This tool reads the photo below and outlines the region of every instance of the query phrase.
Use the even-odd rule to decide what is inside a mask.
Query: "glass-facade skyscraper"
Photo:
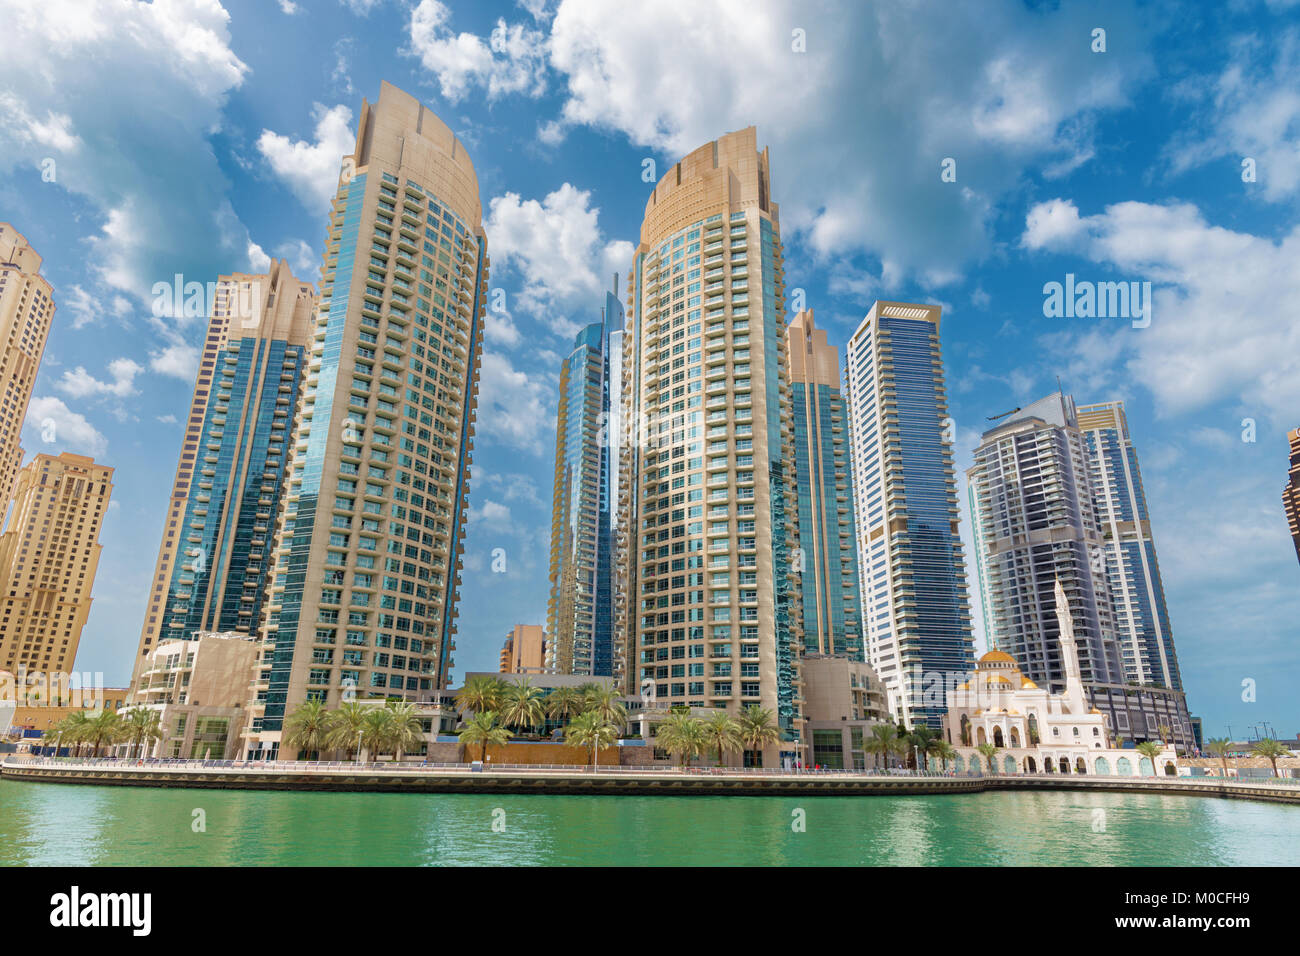
[[[464,146],[442,121],[413,97],[384,82],[377,103],[363,103],[354,154],[345,158],[331,210],[318,312],[284,507],[277,532],[275,572],[263,624],[263,652],[250,709],[249,751],[276,751],[283,719],[306,699],[322,700],[332,707],[351,696],[423,699],[447,685],[452,664],[488,266],[477,180]]]
[[[612,478],[617,466],[610,437],[615,424],[611,419],[611,351],[613,344],[610,330],[622,328],[623,307],[614,293],[607,293],[602,321],[585,326],[576,336],[573,349],[562,363],[560,374],[550,556],[550,596],[548,608],[547,668],[555,673],[601,676],[614,675],[613,607],[611,586],[614,551],[612,516],[614,497]]]
[[[838,350],[828,344],[826,331],[815,327],[812,310],[799,312],[786,328],[790,372],[798,546],[792,565],[798,575],[805,652],[865,659],[859,610],[860,587],[853,507],[853,481],[849,457],[848,410],[841,392]]]
[[[850,339],[846,351],[845,387],[849,405],[857,541],[868,659],[888,689],[892,712],[910,726],[921,721],[938,730],[947,707],[941,687],[953,674],[969,672],[973,665],[973,643],[965,567],[959,535],[956,482],[939,339],[940,307],[878,300]]]
[[[983,435],[967,475],[989,645],[1012,656],[1024,675],[1044,688],[1059,689],[1065,681],[1055,594],[1058,583],[1066,594],[1080,674],[1090,707],[1106,715],[1111,733],[1124,740],[1167,739],[1190,749],[1195,738],[1181,685],[1136,457],[1120,403],[1076,407],[1070,395],[1055,393],[1011,413]]]
[[[285,261],[273,260],[266,274],[231,274],[219,277],[164,523],[135,665],[136,672],[162,639],[190,639],[199,631],[255,633],[260,621],[266,580],[272,570],[271,539],[279,511],[314,324],[316,294],[313,285],[295,279]]]
[[[797,670],[800,638],[792,608],[790,555],[793,514],[791,423],[784,318],[784,274],[778,208],[772,199],[768,152],[759,152],[752,126],[704,145],[670,167],[648,199],[632,272],[623,367],[624,471],[620,478],[619,634],[627,634],[628,689],[652,692],[658,704],[730,709],[756,704],[772,712],[788,743],[768,748],[766,759],[794,756],[802,725]]]
[[[1104,541],[1105,569],[1112,602],[1122,669],[1127,682],[1183,690],[1182,681],[1137,458],[1122,402],[1109,402],[1078,407],[1078,424],[1088,448],[1090,484]]]

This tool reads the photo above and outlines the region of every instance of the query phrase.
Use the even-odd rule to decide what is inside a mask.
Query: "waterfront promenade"
[[[468,764],[439,764],[282,761],[160,760],[8,757],[0,765],[0,776],[13,781],[123,786],[316,791],[462,793],[698,795],[772,796],[781,795],[907,795],[973,793],[998,790],[1093,790],[1209,796],[1300,804],[1300,780],[1278,779],[1242,782],[1220,778],[1107,776],[1064,774],[945,774],[940,772],[746,769],[702,767],[684,769],[656,767],[492,766],[479,770]]]

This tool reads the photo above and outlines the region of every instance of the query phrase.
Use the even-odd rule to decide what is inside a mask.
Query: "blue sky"
[[[1080,403],[1123,398],[1140,457],[1189,705],[1213,736],[1266,721],[1282,736],[1300,731],[1300,569],[1281,514],[1287,431],[1300,421],[1300,1],[1234,0],[1220,4],[1040,3],[683,2],[354,0],[0,0],[0,210],[40,251],[59,306],[29,413],[26,450],[89,452],[118,469],[94,600],[76,666],[124,683],[136,644],[204,323],[151,315],[151,287],[178,274],[200,283],[286,256],[301,277],[316,280],[328,201],[361,104],[386,79],[422,98],[470,147],[483,198],[494,288],[506,291],[506,313],[489,313],[456,670],[491,669],[509,625],[544,621],[557,370],[576,327],[595,320],[613,272],[626,273],[650,185],[641,178],[646,158],[659,170],[720,133],[753,124],[772,152],[773,193],[781,208],[788,290],[799,289],[840,346],[876,297],[937,303],[962,471],[987,418],[1047,394],[1059,378]],[[1042,286],[1066,277],[1152,282],[1155,309],[1146,329],[1122,319],[1045,318]],[[39,423],[53,417],[58,441],[42,443]],[[492,549],[505,549],[506,573],[492,573]],[[955,182],[940,177],[945,159],[955,160]]]

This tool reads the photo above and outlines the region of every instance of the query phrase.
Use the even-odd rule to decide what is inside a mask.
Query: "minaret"
[[[1071,713],[1084,713],[1088,710],[1084,694],[1074,634],[1074,627],[1066,594],[1058,576],[1055,580],[1055,611],[1058,622],[1058,639],[1061,645],[1062,661],[1066,679],[1065,696],[1069,704]]]

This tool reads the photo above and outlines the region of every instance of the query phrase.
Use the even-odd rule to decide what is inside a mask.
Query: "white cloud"
[[[65,370],[56,387],[61,391],[73,398],[82,398],[90,396],[109,396],[124,398],[135,393],[134,383],[135,377],[145,369],[130,358],[122,357],[109,362],[108,369],[112,381],[102,381],[95,378],[81,365],[70,371]]]
[[[30,401],[24,425],[24,444],[28,450],[54,454],[66,451],[101,458],[106,453],[108,445],[106,437],[96,429],[82,414],[71,411],[63,401],[53,396],[37,396]],[[46,441],[47,436],[53,440]]]
[[[176,341],[158,350],[150,352],[150,369],[156,373],[176,378],[190,383],[194,381],[198,366],[199,349],[182,341]]]
[[[328,109],[317,102],[311,111],[315,121],[315,141],[292,140],[286,136],[264,129],[256,144],[275,174],[284,181],[305,206],[313,212],[324,212],[337,190],[342,157],[351,153],[355,147],[356,139],[350,128],[352,113],[346,106],[340,105]]]
[[[281,11],[287,15],[294,15],[301,11],[300,9],[294,1],[295,0],[277,0]]]
[[[460,100],[476,85],[486,89],[489,101],[510,93],[522,93],[535,98],[546,90],[546,38],[544,33],[519,24],[510,25],[500,18],[487,41],[467,32],[453,33],[448,24],[452,12],[440,0],[422,0],[412,12],[409,28],[412,54],[418,57],[423,67],[436,75],[443,96],[453,102]]]
[[[478,405],[476,434],[498,443],[537,455],[547,452],[547,438],[554,430],[553,411],[548,409],[549,389],[540,382],[513,367],[509,360],[498,353],[488,351],[483,354]]]
[[[382,2],[382,0],[340,0],[340,2],[354,13],[360,16],[366,16]]]
[[[1036,9],[1013,3],[968,5],[937,2],[864,6],[847,0],[810,7],[788,0],[612,4],[595,0],[562,0],[550,25],[549,67],[561,77],[568,93],[558,119],[539,124],[539,140],[552,144],[578,124],[618,132],[670,162],[726,132],[757,123],[760,145],[771,145],[774,196],[780,202],[787,241],[799,230],[816,256],[874,255],[884,271],[915,275],[930,285],[948,284],[992,248],[992,223],[998,202],[1039,169],[1063,177],[1092,156],[1092,115],[1127,105],[1127,90],[1151,71],[1149,56],[1135,46],[1146,35],[1130,3],[1116,2],[1106,10],[1109,52],[1101,57],[1088,49],[1096,12],[1078,4]],[[940,163],[945,157],[957,160],[957,183],[940,182]],[[804,31],[806,53],[792,50],[795,29]]]
[[[1121,202],[1094,216],[1081,217],[1072,203],[1054,200],[1034,207],[1028,215],[1024,241],[1027,246],[1077,255],[1116,271],[1092,275],[1076,267],[1081,279],[1151,281],[1155,295],[1150,327],[1133,329],[1128,322],[1065,331],[1050,345],[1070,364],[1070,375],[1091,378],[1093,387],[1135,378],[1152,391],[1162,414],[1189,412],[1223,400],[1237,403],[1245,415],[1266,414],[1278,421],[1290,421],[1300,405],[1300,324],[1289,319],[1290,302],[1300,301],[1300,226],[1277,241],[1208,224],[1194,204]],[[1079,224],[1066,229],[1043,228],[1043,222],[1075,222]],[[1078,323],[1116,322],[1112,320],[1059,320]],[[1035,243],[1028,239],[1037,228]]]
[[[141,303],[156,279],[176,273],[211,273],[214,251],[236,266],[245,251],[242,229],[226,198],[227,185],[209,138],[221,127],[225,96],[240,86],[248,68],[230,48],[229,16],[218,0],[173,0],[149,4],[110,0],[46,0],[7,5],[0,51],[0,173],[52,158],[56,160],[54,185],[84,200],[100,230],[90,245],[90,272],[97,282]]]
[[[1232,42],[1232,60],[1212,84],[1186,83],[1181,89],[1192,93],[1196,125],[1174,139],[1166,151],[1175,174],[1219,159],[1231,159],[1234,169],[1228,174],[1240,182],[1240,163],[1247,158],[1254,160],[1256,184],[1242,186],[1248,194],[1257,193],[1271,202],[1288,198],[1300,191],[1300,87],[1296,86],[1300,68],[1300,28],[1252,34]]]
[[[485,230],[490,238],[494,269],[517,271],[521,288],[515,297],[519,308],[548,324],[558,335],[568,338],[583,326],[599,319],[602,290],[611,287],[613,272],[624,273],[631,267],[634,247],[625,240],[606,241],[598,225],[599,209],[590,205],[591,194],[566,183],[540,200],[523,198],[513,192],[491,199]]]

